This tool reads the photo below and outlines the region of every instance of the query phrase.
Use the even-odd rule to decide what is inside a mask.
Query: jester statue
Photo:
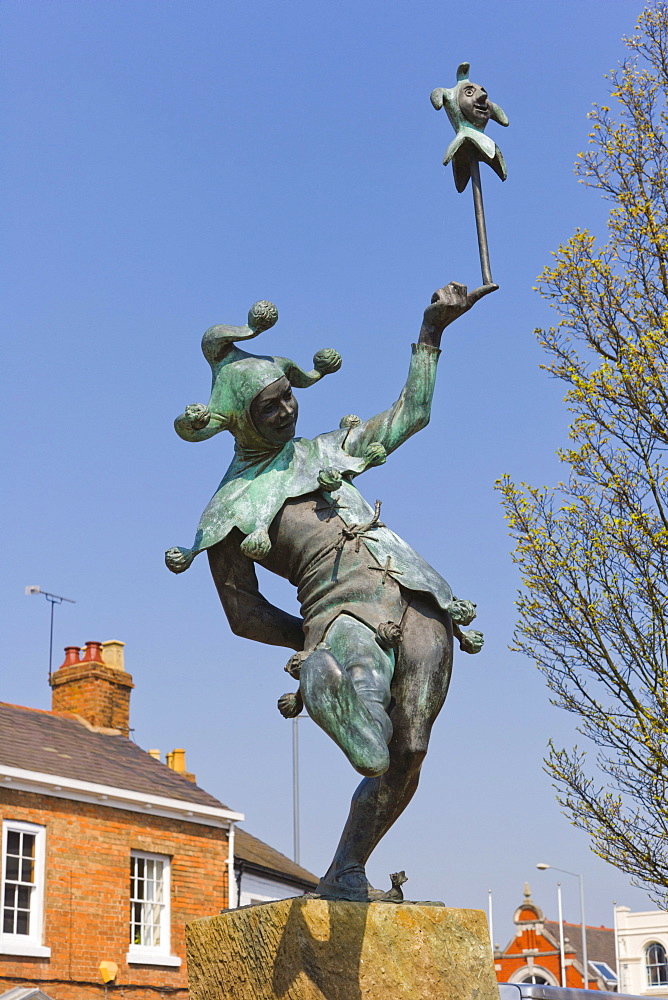
[[[274,305],[259,301],[250,310],[247,327],[215,326],[205,332],[202,347],[213,373],[209,405],[192,404],[175,421],[176,432],[187,441],[202,441],[227,428],[235,438],[234,459],[202,516],[192,548],[170,548],[165,555],[168,568],[177,574],[188,568],[197,553],[206,550],[217,591],[234,634],[295,651],[285,668],[299,683],[298,690],[279,699],[279,709],[288,718],[303,710],[335,741],[363,779],[355,793],[335,857],[316,890],[321,897],[358,901],[401,900],[400,878],[388,892],[373,889],[364,868],[373,849],[407,806],[415,792],[433,724],[446,698],[452,666],[453,635],[466,653],[481,649],[482,633],[462,630],[475,617],[475,604],[455,598],[449,585],[428,563],[382,522],[380,502],[372,510],[353,483],[366,469],[384,463],[388,455],[429,422],[442,330],[498,286],[486,284],[469,293],[463,285],[452,283],[434,293],[412,351],[407,381],[397,401],[386,411],[365,420],[348,414],[337,429],[310,439],[295,437],[298,407],[293,388],[306,388],[341,366],[340,354],[330,349],[317,351],[310,373],[286,358],[250,355],[236,345],[272,327],[278,316]],[[270,604],[259,591],[254,562],[288,580],[297,588],[302,617],[295,617]]]

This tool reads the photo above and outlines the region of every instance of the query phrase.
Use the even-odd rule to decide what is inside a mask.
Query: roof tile
[[[175,799],[217,808],[228,808],[216,798],[150,756],[132,741],[121,735],[108,735],[91,731],[75,719],[62,715],[0,703],[0,764],[32,771]]]
[[[267,844],[237,826],[235,830],[235,839],[234,850],[235,856],[252,865],[257,865],[295,879],[312,887],[316,886],[319,879],[310,872]]]

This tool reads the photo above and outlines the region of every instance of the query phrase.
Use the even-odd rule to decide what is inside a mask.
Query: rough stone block
[[[299,897],[230,911],[192,922],[187,926],[188,982],[192,1000],[499,1000],[485,914],[480,910],[454,909],[438,905],[342,902]]]

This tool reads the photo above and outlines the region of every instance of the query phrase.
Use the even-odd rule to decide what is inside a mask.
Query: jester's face
[[[465,119],[478,128],[484,128],[487,124],[491,114],[487,91],[481,86],[466,80],[459,88],[458,99],[459,108]]]
[[[262,437],[272,445],[283,445],[294,438],[298,413],[298,405],[289,382],[287,378],[283,377],[273,382],[256,395],[251,403],[250,410],[251,419],[256,429]]]

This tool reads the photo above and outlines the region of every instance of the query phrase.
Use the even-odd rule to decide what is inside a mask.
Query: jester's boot
[[[403,899],[403,893],[400,886],[407,880],[404,872],[391,875],[392,887],[389,891],[384,891],[373,888],[367,879],[363,865],[357,865],[341,871],[333,880],[321,879],[316,889],[316,895],[321,898],[360,902],[388,902],[401,903]]]

